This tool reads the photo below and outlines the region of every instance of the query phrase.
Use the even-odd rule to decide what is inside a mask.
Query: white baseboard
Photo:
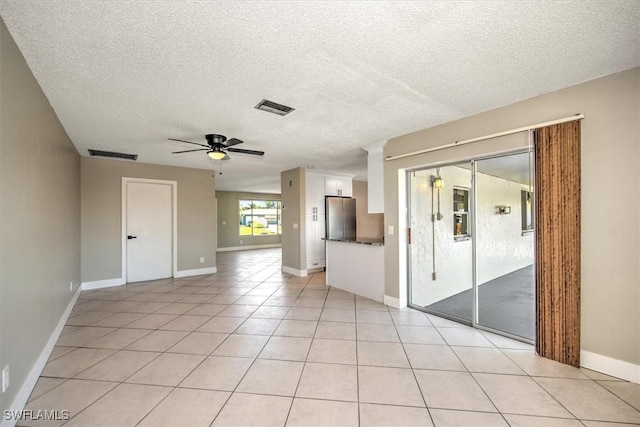
[[[306,277],[308,274],[306,269],[304,270],[300,270],[289,267],[282,265],[281,267],[281,271],[290,274],[292,274],[299,277]]]
[[[6,409],[9,411],[18,411],[23,410],[45,366],[75,304],[83,288],[79,286],[68,304],[57,325],[35,363],[33,366],[11,405]],[[0,427],[11,427],[15,426],[18,420],[10,419],[12,420],[4,420],[0,425]]]
[[[398,309],[404,308],[405,307],[401,307],[399,299],[388,295],[384,295],[384,304],[392,307]]]
[[[84,282],[80,285],[82,290],[92,290],[111,287],[118,286],[125,284],[124,280],[121,278],[117,278],[113,279],[109,279],[96,281]]]
[[[210,268],[205,268],[188,270],[184,270],[178,271],[174,274],[174,278],[180,278],[194,276],[203,275],[207,275],[217,273],[217,267],[208,267]]]
[[[581,350],[580,355],[580,365],[585,368],[589,369],[632,382],[640,384],[640,365],[633,364],[628,362],[591,352]]]
[[[217,252],[239,251],[242,250],[264,249],[269,248],[278,248],[283,246],[280,244],[265,244],[263,245],[257,245],[243,246],[229,247],[217,248]]]
[[[109,279],[96,281],[87,282],[83,282],[81,286],[82,290],[93,290],[123,285],[126,284],[124,279],[120,278],[113,279]],[[213,274],[217,272],[217,267],[211,267],[207,268],[177,271],[174,275],[175,278],[180,278],[201,275],[206,275]]]

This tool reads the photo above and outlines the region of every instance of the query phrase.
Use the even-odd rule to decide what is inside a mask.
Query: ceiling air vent
[[[282,116],[284,116],[295,110],[293,108],[283,105],[264,99],[254,108],[261,110],[273,113]]]
[[[136,161],[138,156],[137,154],[130,154],[115,152],[97,150],[89,149],[89,152],[91,156],[124,159]]]

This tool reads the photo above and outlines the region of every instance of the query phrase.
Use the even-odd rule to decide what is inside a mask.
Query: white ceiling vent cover
[[[257,104],[255,108],[261,110],[276,114],[281,116],[285,116],[296,109],[264,99]]]

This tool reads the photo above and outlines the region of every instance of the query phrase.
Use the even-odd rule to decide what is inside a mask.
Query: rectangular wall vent
[[[136,161],[138,156],[137,154],[130,154],[115,152],[97,150],[89,149],[90,156],[94,156],[112,158],[124,159]]]
[[[261,110],[273,113],[282,116],[284,116],[295,110],[293,108],[280,104],[264,99],[259,103],[257,104],[255,108]]]

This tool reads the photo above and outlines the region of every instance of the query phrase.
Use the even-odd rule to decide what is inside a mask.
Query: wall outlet
[[[9,365],[6,365],[2,371],[2,393],[6,392],[6,391],[9,387],[10,380],[9,373]]]
[[[204,263],[204,259],[206,259],[204,257],[200,257],[200,263]]]
[[[225,226],[226,225],[226,221],[222,221],[222,225]]]
[[[394,233],[394,227],[393,225],[389,225],[388,228],[388,235],[393,235]]]
[[[293,229],[297,229],[299,228],[298,223],[293,223]]]
[[[240,240],[240,244],[243,244],[243,240]]]

